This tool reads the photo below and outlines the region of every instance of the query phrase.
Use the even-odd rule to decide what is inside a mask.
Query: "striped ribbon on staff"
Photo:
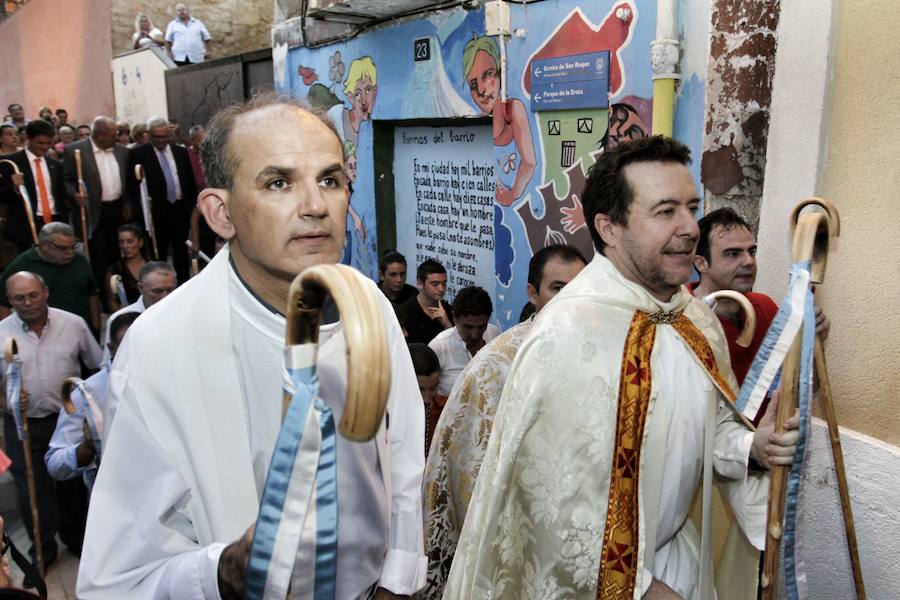
[[[752,420],[769,390],[777,386],[781,366],[796,336],[801,334],[801,359],[798,400],[799,418],[799,440],[794,461],[788,475],[783,528],[783,558],[787,596],[789,600],[800,600],[806,598],[807,592],[806,578],[801,553],[802,540],[796,527],[802,489],[802,475],[807,453],[813,382],[813,361],[815,337],[815,317],[814,298],[811,287],[810,260],[792,264],[788,293],[766,335],[741,388],[736,406],[743,415]]]
[[[5,374],[6,380],[6,390],[7,408],[14,420],[18,437],[21,442],[24,438],[23,416],[21,412],[20,400],[21,384],[21,371],[20,362],[18,355],[14,355],[12,361],[7,361]]]
[[[82,414],[87,422],[96,454],[96,461],[99,465],[102,452],[101,443],[104,430],[104,423],[103,414],[91,392],[83,380],[79,378],[71,377],[66,380],[63,385],[63,405],[66,413],[70,415],[78,411]],[[78,394],[73,393],[77,390]]]
[[[805,299],[810,290],[809,262],[794,264],[790,272],[790,283],[787,295],[780,305],[777,313],[753,361],[739,393],[735,406],[748,420],[753,421],[757,416],[759,409],[769,392],[777,386],[781,367],[793,341],[803,324]]]
[[[335,596],[337,555],[337,506],[336,429],[332,412],[320,398],[315,366],[316,344],[301,344],[285,348],[286,392],[291,398],[279,434],[265,484],[245,578],[245,599],[285,599],[290,586],[296,596],[306,591],[313,600],[332,600]]]

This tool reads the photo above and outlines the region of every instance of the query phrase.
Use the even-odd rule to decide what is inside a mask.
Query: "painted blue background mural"
[[[655,3],[634,0],[583,2],[561,0],[511,7],[513,29],[523,29],[524,36],[507,39],[505,51],[508,66],[505,74],[500,71],[501,52],[496,38],[484,37],[484,10],[448,10],[368,31],[351,40],[315,49],[295,48],[287,53],[282,89],[326,108],[342,136],[354,182],[345,261],[378,280],[375,218],[372,120],[422,120],[409,125],[428,125],[430,119],[492,117],[495,177],[494,230],[494,283],[495,317],[504,328],[514,324],[526,300],[527,264],[534,251],[550,243],[567,242],[577,246],[590,258],[590,237],[581,212],[580,194],[587,170],[599,152],[622,141],[649,134],[652,114],[652,83],[649,46],[655,35]],[[609,108],[531,112],[531,65],[535,60],[595,52],[609,50]],[[703,127],[693,127],[698,116],[702,124],[703,97],[690,90],[679,99],[680,128],[691,126],[689,144],[699,157]],[[428,40],[430,59],[414,61],[414,40]],[[508,100],[501,100],[501,80],[505,75]],[[692,90],[704,83],[695,74],[689,83]],[[692,112],[680,110],[683,103],[690,101]],[[398,221],[397,229],[415,225]],[[410,264],[409,275],[414,280],[415,265]]]

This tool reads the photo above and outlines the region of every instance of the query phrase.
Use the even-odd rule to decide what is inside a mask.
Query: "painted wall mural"
[[[461,128],[467,118],[491,116],[493,155],[473,157],[494,168],[494,268],[492,290],[496,319],[504,328],[514,323],[526,301],[527,263],[535,250],[552,243],[569,242],[591,255],[590,237],[581,212],[580,196],[589,167],[604,150],[624,140],[648,135],[652,116],[652,87],[649,46],[655,32],[655,2],[633,0],[580,2],[561,0],[511,8],[513,28],[525,30],[524,38],[514,37],[505,42],[506,73],[501,72],[502,52],[497,39],[484,35],[484,9],[442,11],[367,32],[350,40],[316,49],[296,48],[289,51],[275,78],[281,89],[327,109],[342,137],[353,184],[345,261],[377,279],[377,251],[373,156],[373,120],[416,120],[408,125],[429,127],[435,119],[459,119]],[[531,66],[533,61],[609,50],[609,108],[533,112]],[[397,229],[415,226],[415,211],[397,205]],[[396,198],[415,196],[406,190],[398,190]],[[395,174],[395,186],[411,178]],[[506,81],[506,101],[502,97],[502,81]]]

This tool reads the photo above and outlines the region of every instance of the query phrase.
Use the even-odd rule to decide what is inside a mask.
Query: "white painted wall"
[[[789,215],[794,206],[803,198],[816,195],[821,186],[826,158],[828,102],[831,65],[834,0],[793,0],[781,3],[781,10],[769,126],[764,190],[760,213],[758,262],[759,266],[755,289],[780,300],[787,290],[787,275],[790,263]]]
[[[883,104],[866,108],[884,118],[883,106],[897,106],[888,90],[898,71],[883,57],[872,58],[871,47],[883,47],[888,39],[878,34],[878,26],[894,31],[890,16],[897,6],[888,0],[878,3],[879,11],[867,3],[865,16],[835,0],[794,0],[782,3],[767,152],[767,163],[760,221],[757,290],[781,300],[786,290],[790,258],[789,213],[800,199],[828,192],[829,154],[846,141],[836,139],[834,148],[830,136],[838,117],[844,118],[845,108],[833,107],[836,89],[848,86],[847,73],[836,68],[849,46],[864,48],[850,55],[852,69],[872,69],[872,74],[852,83],[865,98],[876,98]],[[850,234],[832,244],[833,257],[819,298],[834,323],[826,349],[839,421],[895,441],[896,396],[889,382],[896,381],[897,329],[863,302],[846,302],[842,287],[877,289],[862,282],[874,253],[860,255],[861,243],[849,243]],[[885,441],[845,428],[842,439],[867,595],[870,600],[900,600],[900,448]],[[821,421],[814,421],[810,461],[806,474],[801,524],[810,600],[852,600],[855,596],[827,430]],[[845,234],[864,231],[867,222],[853,215],[864,214],[880,224],[896,217],[896,204],[873,206],[870,191],[835,199],[839,211],[844,208],[842,224]],[[896,179],[896,152],[878,152],[883,177]],[[893,347],[882,364],[877,364],[864,352],[877,344]],[[851,182],[860,170],[844,167],[850,188],[864,187],[865,181]],[[854,335],[873,321],[881,335]],[[841,256],[856,256],[853,269],[842,266]],[[875,152],[865,136],[854,148]],[[861,19],[858,30],[850,31],[846,19]],[[879,302],[888,312],[895,293]],[[886,249],[890,241],[885,237],[880,243]],[[897,264],[888,252],[883,257]]]
[[[895,600],[900,598],[900,484],[900,448],[850,430],[841,429],[841,440],[847,471],[864,579],[868,600]],[[808,467],[803,488],[803,510],[800,527],[805,540],[803,554],[807,568],[810,600],[851,600],[855,597],[841,509],[827,429],[823,421],[814,418]]]
[[[146,48],[115,57],[112,61],[112,75],[116,109],[116,118],[126,120],[130,123],[145,122],[152,116],[168,117],[168,112],[165,79],[166,70],[175,66],[162,49]]]

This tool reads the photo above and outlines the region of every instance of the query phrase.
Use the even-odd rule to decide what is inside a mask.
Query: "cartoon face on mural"
[[[473,100],[485,115],[493,116],[493,139],[498,167],[498,178],[495,189],[495,199],[501,206],[509,206],[522,196],[534,173],[536,161],[527,111],[521,100],[512,97],[505,102],[500,99],[500,53],[496,41],[491,37],[474,35],[463,50],[463,72]]]
[[[465,77],[473,99],[485,115],[492,114],[495,100],[499,94],[500,83],[499,74],[499,60],[496,43],[493,39],[486,37],[476,38],[467,46],[463,57]]]
[[[605,149],[612,149],[621,143],[646,137],[648,129],[635,107],[626,103],[618,103],[611,107],[608,119],[608,129],[601,143]]]
[[[349,73],[345,82],[344,92],[350,103],[349,115],[349,122],[354,132],[358,134],[361,123],[370,120],[377,93],[377,74],[375,65],[370,57],[366,56],[351,61]]]

